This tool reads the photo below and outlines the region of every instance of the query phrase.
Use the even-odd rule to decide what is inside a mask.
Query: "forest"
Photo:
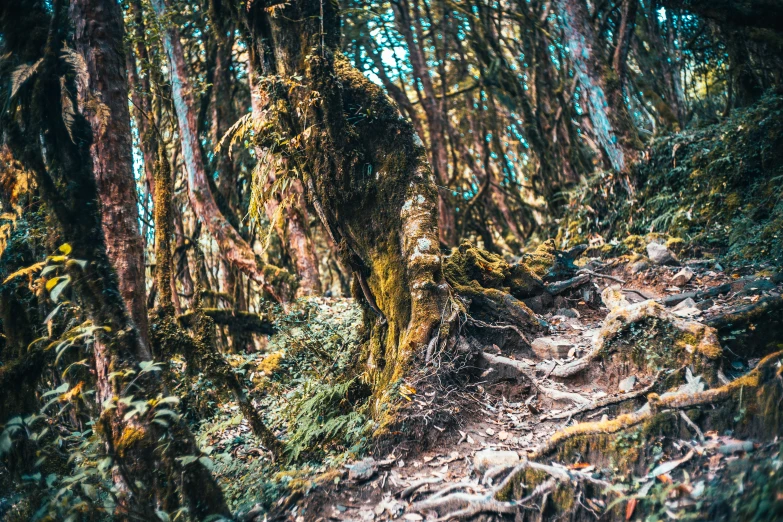
[[[783,521],[783,0],[0,0],[0,521],[483,521]]]

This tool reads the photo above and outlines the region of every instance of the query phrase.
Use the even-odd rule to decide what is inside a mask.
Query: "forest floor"
[[[478,362],[471,381],[459,398],[453,424],[430,424],[425,440],[404,443],[389,453],[361,459],[356,456],[291,473],[307,482],[305,487],[287,482],[291,495],[281,495],[271,513],[252,504],[249,491],[236,486],[236,476],[220,467],[217,474],[235,485],[235,501],[243,520],[262,520],[274,513],[272,520],[312,521],[433,520],[457,509],[453,504],[430,509],[449,492],[470,492],[476,500],[495,493],[500,473],[539,451],[555,433],[581,422],[608,420],[622,412],[647,407],[646,395],[659,384],[660,373],[640,371],[635,365],[605,364],[597,358],[585,374],[558,379],[556,370],[580,360],[593,350],[610,310],[650,300],[663,304],[668,317],[707,324],[728,312],[771,299],[781,299],[781,277],[762,264],[724,270],[715,260],[682,260],[678,266],[635,266],[631,257],[587,261],[594,274],[589,283],[555,298],[554,306],[540,315],[548,329],[530,343],[502,342],[483,347],[484,353],[497,358]],[[628,442],[658,446],[652,459],[637,466],[634,474],[621,467],[591,463],[577,452],[569,462],[545,462],[613,485],[593,496],[574,499],[596,517],[614,503],[620,506],[627,520],[636,520],[637,502],[646,501],[645,512],[658,510],[663,518],[677,518],[691,512],[709,520],[709,509],[738,510],[753,485],[769,466],[773,477],[781,462],[778,441],[736,440],[731,432],[704,431],[682,414],[678,437]],[[765,353],[733,353],[731,343],[749,332],[724,328],[718,331],[724,351],[718,377],[724,385],[752,370]],[[319,305],[339,328],[351,331],[359,317],[351,300],[319,299]],[[228,442],[247,427],[238,418],[235,424],[214,425],[202,442],[226,449]],[[662,325],[651,324],[632,341],[643,345],[661,335]],[[692,374],[689,367],[683,388],[701,391],[707,387],[701,376]],[[508,360],[521,362],[534,371],[535,382],[509,369]],[[233,448],[252,462],[253,455],[262,456],[247,443]],[[482,520],[506,520],[488,506]],[[772,488],[770,502],[780,509],[780,488]],[[428,401],[412,395],[413,407],[427,408]],[[719,490],[720,503],[709,500]],[[242,474],[253,474],[251,465]]]

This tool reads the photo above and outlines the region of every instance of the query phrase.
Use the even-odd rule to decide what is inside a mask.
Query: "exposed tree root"
[[[556,414],[545,415],[541,417],[541,420],[552,420],[568,418],[590,411],[593,411],[608,406],[636,399],[650,392],[660,381],[661,372],[658,372],[649,385],[639,390],[615,396],[605,397],[582,406]]]
[[[435,520],[443,521],[457,519],[466,519],[481,513],[512,514],[518,513],[522,509],[540,509],[529,504],[540,497],[543,504],[548,496],[561,484],[574,484],[587,483],[605,489],[611,486],[608,482],[593,478],[591,475],[561,467],[546,465],[527,460],[515,466],[509,466],[501,469],[501,472],[508,471],[506,477],[497,486],[487,489],[473,483],[463,483],[449,485],[435,492],[427,499],[414,503],[412,507],[413,511],[422,511],[433,510],[446,513]],[[531,493],[517,501],[509,500],[519,475],[528,471],[549,476],[550,478],[535,487]],[[480,493],[467,493],[459,490],[476,490],[485,489]]]
[[[568,427],[556,433],[543,447],[536,451],[531,458],[536,459],[548,456],[562,448],[565,442],[576,437],[598,435],[614,434],[640,424],[667,410],[683,410],[708,405],[713,405],[736,398],[739,402],[739,394],[742,393],[746,401],[745,406],[749,408],[752,402],[758,402],[765,393],[758,393],[762,387],[776,383],[779,387],[782,382],[780,362],[783,357],[783,351],[765,357],[757,367],[746,375],[726,385],[696,393],[674,393],[661,396],[653,393],[648,396],[649,406],[607,421],[587,422]],[[769,420],[776,425],[780,424],[779,412],[775,410],[761,413],[775,417]],[[762,405],[752,404],[757,407]]]

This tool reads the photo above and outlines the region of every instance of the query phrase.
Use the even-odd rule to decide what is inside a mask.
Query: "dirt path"
[[[587,356],[593,349],[609,310],[607,305],[625,306],[651,299],[668,305],[666,313],[680,318],[704,323],[730,309],[780,295],[780,288],[767,278],[751,275],[759,272],[757,267],[727,273],[710,261],[695,260],[686,263],[685,277],[675,278],[684,267],[656,266],[634,274],[623,264],[596,267],[595,271],[622,280],[622,284],[605,277],[591,277],[593,283],[556,300],[554,310],[542,316],[549,326],[544,339],[531,340],[534,349],[511,342],[515,349],[495,345],[483,347],[490,361],[484,361],[470,389],[468,403],[456,426],[431,426],[431,443],[427,449],[409,445],[390,454],[356,463],[338,483],[304,498],[295,509],[283,515],[290,520],[437,520],[436,511],[424,509],[415,502],[427,498],[432,491],[462,491],[469,495],[491,491],[494,470],[515,465],[540,448],[557,432],[577,423],[611,418],[618,413],[613,405],[622,401],[637,409],[647,403],[645,397],[660,376],[650,373],[636,372],[626,367],[604,366],[598,361],[590,361],[590,370],[567,378],[556,378],[556,370]],[[748,371],[757,361],[729,353],[738,375],[720,377],[728,380]],[[509,361],[523,364],[526,373],[508,371]],[[569,462],[573,469],[591,471],[591,463]],[[614,295],[619,305],[603,290],[617,284]]]

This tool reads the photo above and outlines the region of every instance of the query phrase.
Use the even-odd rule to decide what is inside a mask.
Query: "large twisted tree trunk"
[[[123,48],[124,29],[121,8],[116,2],[92,0],[74,0],[70,6],[70,13],[75,29],[76,50],[83,59],[87,69],[87,85],[78,85],[80,106],[91,126],[93,137],[91,149],[93,169],[97,184],[100,203],[102,224],[108,255],[118,275],[120,293],[138,330],[142,344],[140,357],[147,359],[151,356],[148,347],[148,326],[144,273],[144,245],[139,230],[139,218],[133,166],[126,63]]]
[[[259,101],[267,118],[274,118],[273,129],[289,136],[291,144],[285,152],[289,160],[297,162],[308,197],[345,262],[353,270],[369,308],[375,312],[367,363],[376,392],[376,414],[389,400],[389,386],[402,380],[416,356],[422,358],[434,336],[444,342],[449,338],[448,331],[439,332],[442,311],[447,302],[448,291],[442,277],[438,230],[438,196],[424,147],[411,126],[379,87],[368,80],[338,53],[339,19],[334,3],[315,0],[294,0],[270,12],[264,2],[251,3],[240,14],[252,38],[253,66],[259,75],[264,98]],[[345,114],[363,114],[350,123]]]

